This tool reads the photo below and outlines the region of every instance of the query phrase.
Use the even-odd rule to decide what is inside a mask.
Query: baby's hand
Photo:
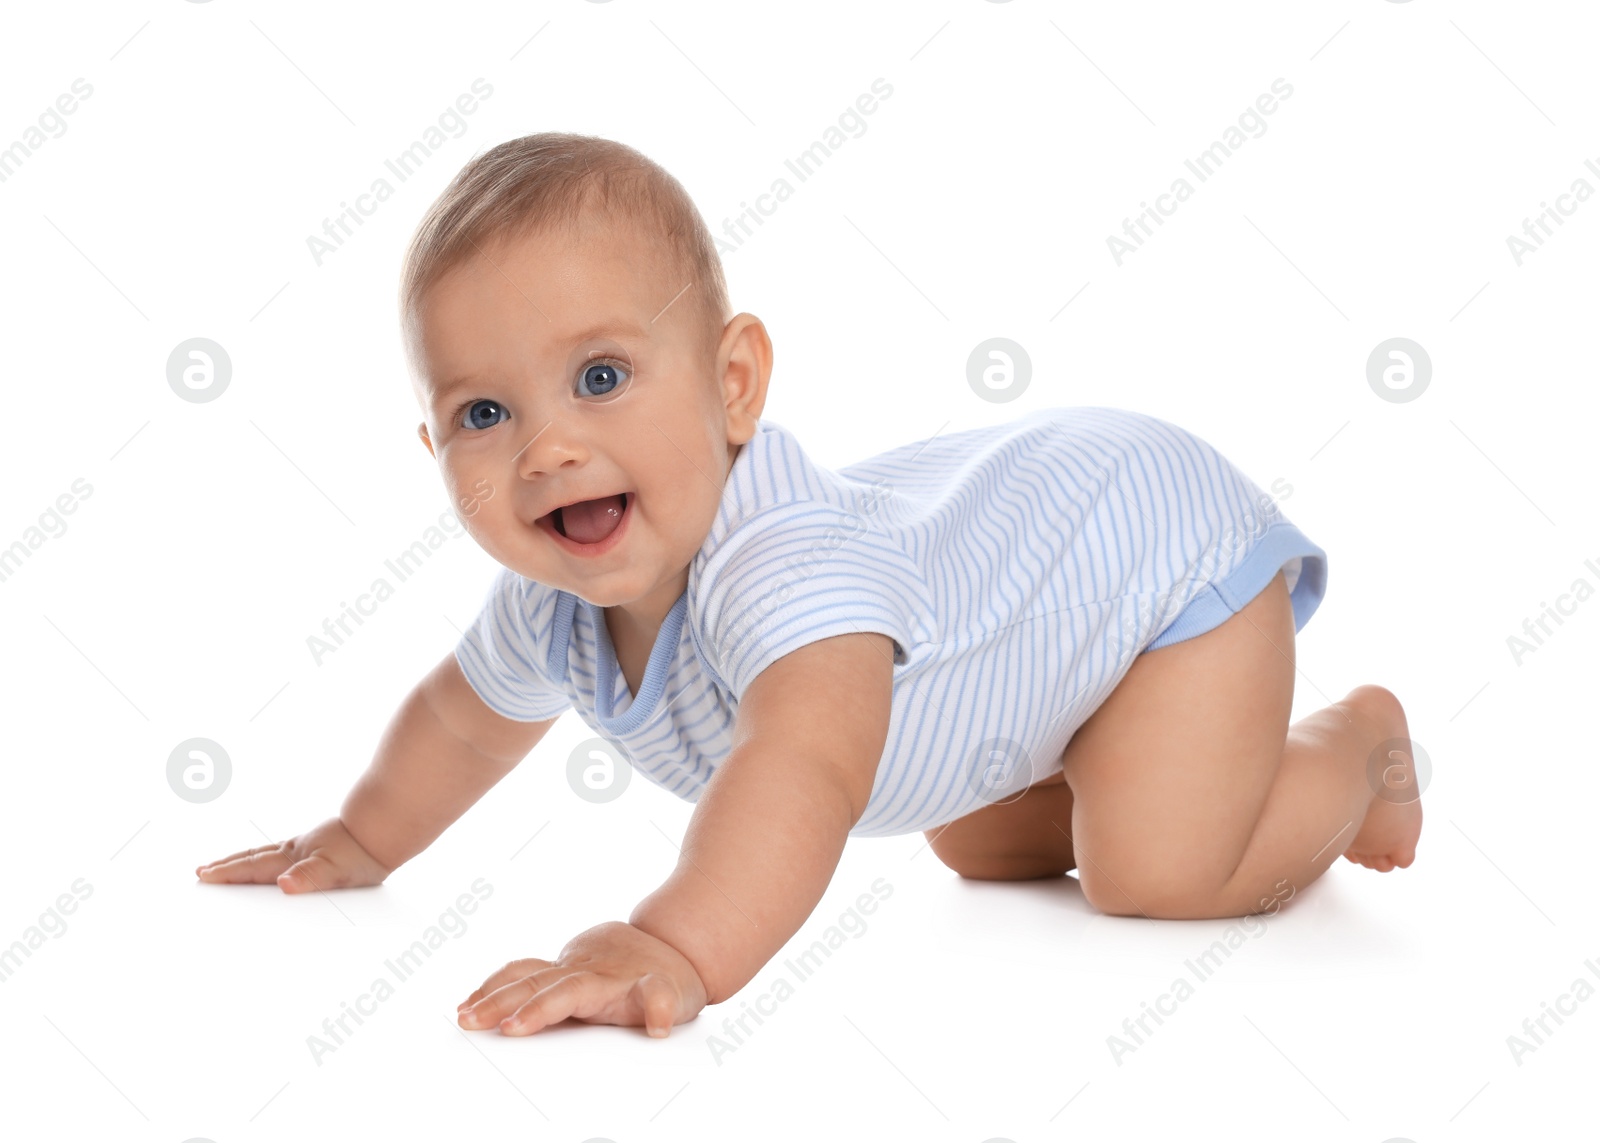
[[[347,830],[337,816],[288,841],[255,847],[198,867],[195,872],[201,881],[213,883],[263,883],[274,880],[285,893],[292,893],[380,884],[391,871],[370,855]]]
[[[664,1038],[672,1025],[693,1019],[707,1003],[704,986],[692,964],[673,947],[624,922],[606,922],[577,935],[562,949],[555,963],[535,958],[513,961],[487,979],[458,1009],[458,1021],[463,1028],[484,1028],[497,1023],[502,1034],[527,1035],[571,1017],[587,1022],[635,1026],[643,1024],[650,1035]]]

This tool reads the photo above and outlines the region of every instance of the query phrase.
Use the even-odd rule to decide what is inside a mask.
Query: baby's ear
[[[428,432],[426,422],[421,422],[418,427],[418,434],[428,451],[430,456],[435,455]]]

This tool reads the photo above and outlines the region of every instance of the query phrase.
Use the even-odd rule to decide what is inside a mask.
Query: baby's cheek
[[[456,478],[447,480],[458,515],[465,521],[477,516],[488,510],[491,502],[495,500],[497,493],[494,483],[487,478],[479,476],[468,479]]]
[[[473,504],[485,499],[481,492],[487,488],[489,482],[479,477],[475,467],[460,457],[447,443],[437,455],[440,474],[444,487],[452,505],[464,519],[473,509]]]

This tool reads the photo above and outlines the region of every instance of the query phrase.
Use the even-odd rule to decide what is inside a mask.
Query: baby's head
[[[469,533],[492,557],[526,577],[567,590],[600,606],[637,604],[643,615],[663,616],[684,588],[688,567],[715,518],[725,477],[741,445],[755,434],[770,374],[772,349],[762,322],[748,314],[733,315],[715,243],[689,196],[671,175],[631,147],[596,137],[546,132],[502,143],[469,162],[429,210],[405,255],[400,298],[403,339],[425,421],[418,427]],[[574,534],[607,526],[606,510],[557,514],[557,507],[625,493],[623,526],[586,553]]]

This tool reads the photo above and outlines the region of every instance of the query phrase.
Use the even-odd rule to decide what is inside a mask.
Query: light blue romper
[[[1297,632],[1319,606],[1326,587],[1326,554],[1282,514],[1275,500],[1200,438],[1159,418],[1114,407],[1045,408],[1004,424],[936,435],[832,471],[812,462],[791,432],[767,419],[734,460],[712,528],[689,567],[688,584],[658,632],[637,697],[620,675],[601,610],[586,600],[502,569],[455,653],[467,680],[489,707],[511,719],[542,721],[571,708],[650,781],[694,803],[730,749],[739,697],[768,663],[812,641],[855,631],[882,631],[895,641],[890,725],[870,801],[851,836],[887,836],[932,829],[1056,773],[1069,737],[1113,690],[1138,654],[1205,633],[1244,606],[1282,569],[1288,584]]]

